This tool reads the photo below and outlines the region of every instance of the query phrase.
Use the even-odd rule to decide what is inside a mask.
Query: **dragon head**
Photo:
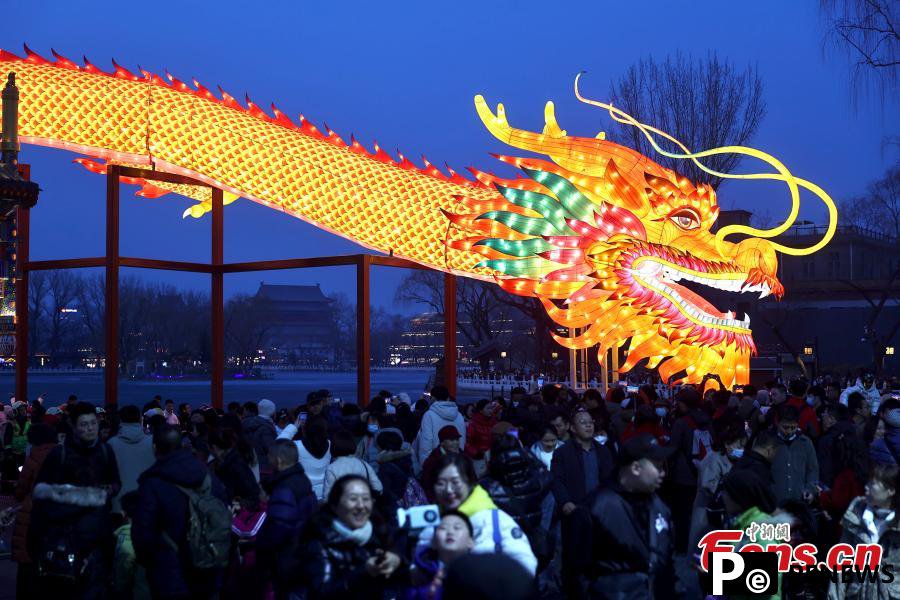
[[[720,211],[712,187],[695,184],[632,150],[606,140],[603,133],[594,138],[569,137],[557,124],[551,102],[546,103],[544,130],[538,134],[509,127],[502,104],[494,114],[479,95],[475,107],[491,134],[511,146],[547,156],[551,159],[496,157],[522,170],[527,177],[511,180],[476,172],[480,180],[494,185],[500,194],[492,203],[460,197],[457,212],[447,214],[456,231],[447,244],[482,256],[476,267],[493,276],[502,288],[514,294],[537,296],[555,322],[574,331],[569,337],[555,336],[562,346],[581,349],[597,346],[599,359],[630,340],[623,373],[645,358],[649,368],[658,368],[663,379],[697,384],[706,373],[719,375],[725,386],[749,381],[749,356],[755,352],[748,316],[715,307],[702,294],[703,286],[729,292],[781,296],[785,290],[777,278],[777,254],[782,246],[754,235],[734,244],[725,240],[722,231],[712,232]]]

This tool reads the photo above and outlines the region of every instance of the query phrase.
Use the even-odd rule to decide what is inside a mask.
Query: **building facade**
[[[323,366],[334,362],[338,331],[332,300],[324,295],[319,285],[277,285],[261,283],[255,297],[263,308],[263,320],[265,324],[265,347],[266,363],[306,366]]]

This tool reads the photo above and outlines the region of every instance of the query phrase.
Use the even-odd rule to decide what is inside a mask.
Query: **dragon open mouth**
[[[665,297],[676,305],[683,314],[696,323],[715,328],[730,328],[749,331],[751,318],[745,314],[741,319],[732,311],[722,312],[704,298],[687,287],[676,282],[684,280],[697,283],[720,290],[735,292],[759,291],[765,294],[769,292],[768,287],[764,291],[760,285],[741,288],[746,280],[746,274],[736,273],[719,274],[701,273],[677,268],[671,265],[650,260],[643,260],[633,272],[636,279],[646,288]]]

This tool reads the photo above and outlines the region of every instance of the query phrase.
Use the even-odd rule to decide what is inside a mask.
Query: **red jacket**
[[[804,398],[790,396],[786,403],[797,408],[800,415],[798,425],[801,432],[814,439],[820,435],[820,428],[817,415],[814,409],[806,403]]]
[[[629,423],[621,435],[621,442],[623,443],[640,434],[646,433],[652,435],[660,445],[665,445],[668,435],[664,428],[658,423],[643,423],[636,427],[634,423]]]
[[[466,455],[473,459],[483,459],[485,453],[490,449],[492,441],[492,429],[498,422],[496,417],[486,417],[482,412],[476,412],[467,426],[466,443],[464,451]]]
[[[819,501],[823,509],[827,511],[834,520],[839,523],[852,501],[857,497],[865,494],[864,486],[859,481],[854,471],[850,468],[846,468],[835,476],[833,488],[820,493]]]

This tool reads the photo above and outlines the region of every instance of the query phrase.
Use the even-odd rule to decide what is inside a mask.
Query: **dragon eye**
[[[697,229],[700,225],[700,220],[698,215],[694,211],[687,209],[682,209],[672,214],[668,217],[678,226],[683,229],[688,230]]]

